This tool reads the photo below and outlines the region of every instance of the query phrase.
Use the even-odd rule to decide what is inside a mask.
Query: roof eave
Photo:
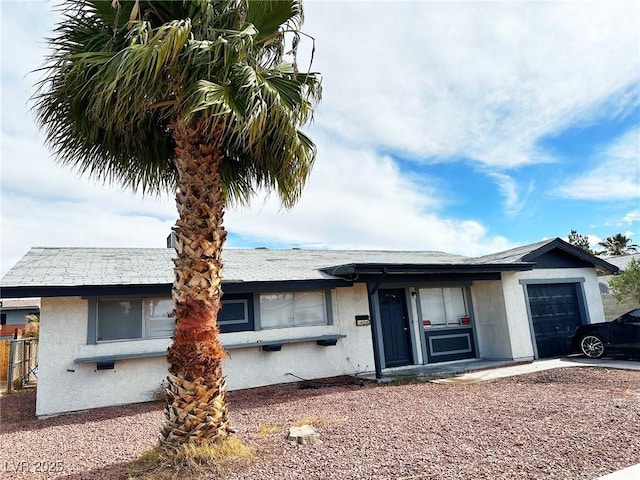
[[[2,299],[34,297],[44,298],[61,297],[89,297],[112,296],[167,296],[171,294],[172,283],[158,283],[154,284],[89,285],[61,286],[2,286]],[[333,277],[324,279],[289,280],[281,281],[276,280],[244,282],[235,280],[227,282],[223,281],[223,291],[228,293],[270,291],[305,289],[328,289],[337,287],[352,286],[353,282],[340,278]]]
[[[353,275],[372,275],[393,274],[430,275],[448,273],[464,274],[483,273],[497,273],[507,271],[524,271],[533,269],[535,263],[525,262],[520,263],[494,264],[482,264],[478,265],[470,264],[361,264],[349,264],[323,268],[322,271],[330,275],[341,277]]]

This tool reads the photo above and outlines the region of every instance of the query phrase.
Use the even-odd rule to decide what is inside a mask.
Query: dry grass
[[[217,478],[225,472],[230,466],[243,461],[249,461],[255,458],[255,452],[253,448],[243,443],[236,436],[230,436],[225,442],[203,445],[185,445],[175,452],[169,451],[160,447],[156,447],[143,453],[140,457],[130,463],[126,469],[130,479],[167,480],[187,480],[201,478]]]

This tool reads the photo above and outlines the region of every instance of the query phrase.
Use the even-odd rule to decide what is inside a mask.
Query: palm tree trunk
[[[229,431],[225,379],[222,373],[222,363],[225,353],[218,336],[217,316],[221,306],[221,277],[222,265],[221,254],[226,235],[223,225],[223,218],[225,201],[220,172],[223,153],[214,141],[215,136],[205,130],[204,125],[188,126],[175,124],[171,131],[176,144],[175,163],[180,176],[176,198],[179,218],[174,228],[177,238],[177,257],[174,261],[175,277],[172,292],[177,320],[173,343],[168,352],[169,371],[165,412],[166,419],[160,443],[167,448],[176,448],[185,443],[217,442],[227,437]]]

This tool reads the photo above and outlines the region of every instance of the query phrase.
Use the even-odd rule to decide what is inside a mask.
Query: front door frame
[[[372,333],[375,339],[374,344],[375,351],[374,355],[378,360],[380,370],[387,368],[384,349],[384,341],[380,310],[379,296],[378,294],[379,290],[390,290],[388,289],[401,290],[404,292],[404,306],[407,317],[408,331],[409,333],[408,338],[410,349],[410,359],[408,365],[416,365],[418,360],[417,357],[416,340],[414,330],[414,321],[411,306],[409,302],[410,294],[408,287],[388,284],[382,286],[378,285],[374,292],[370,296],[370,310],[372,313]]]

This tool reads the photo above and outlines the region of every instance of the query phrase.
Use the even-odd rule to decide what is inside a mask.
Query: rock
[[[315,428],[310,425],[303,425],[296,427],[290,427],[288,435],[287,440],[294,444],[301,445],[310,445],[321,444],[322,442],[319,438],[319,436]]]

